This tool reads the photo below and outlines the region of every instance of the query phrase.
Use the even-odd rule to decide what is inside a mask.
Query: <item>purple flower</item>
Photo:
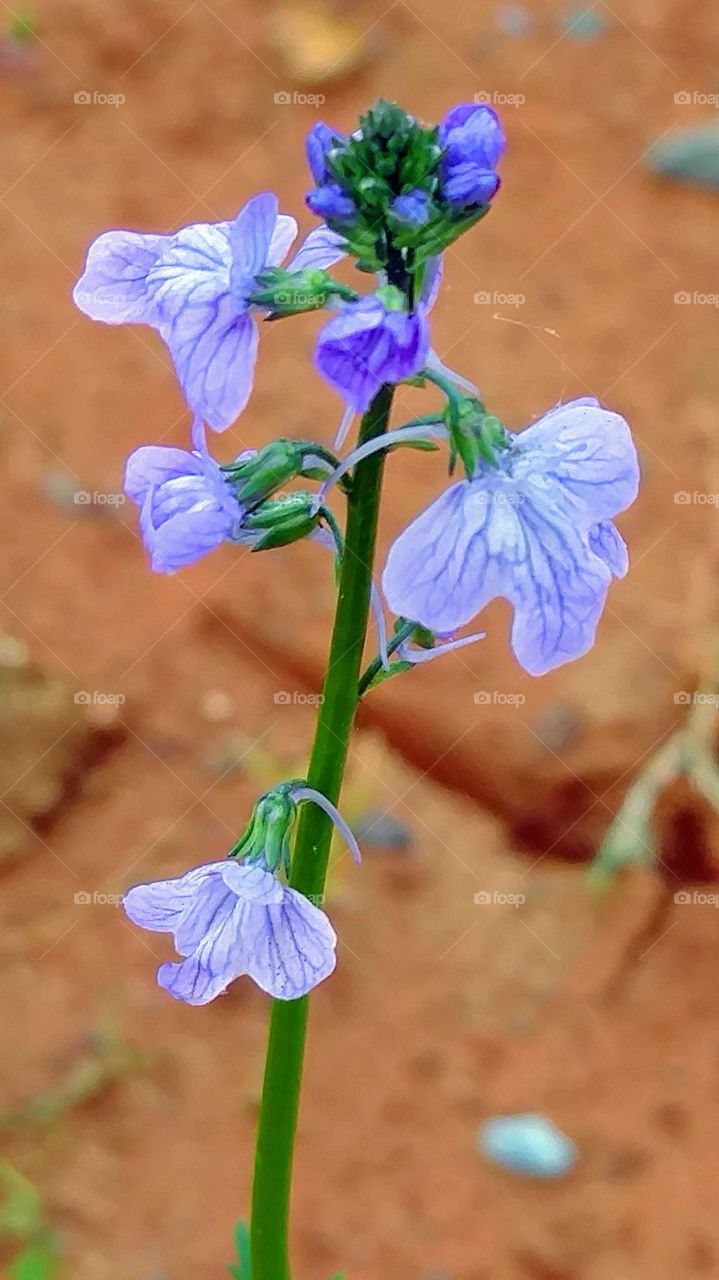
[[[354,202],[338,183],[327,183],[313,189],[305,198],[307,205],[313,213],[330,221],[349,222],[354,218],[356,211]]]
[[[623,576],[628,566],[626,547],[610,519],[631,504],[637,493],[639,476],[636,453],[626,421],[591,399],[579,399],[557,407],[512,439],[511,447],[498,455],[496,467],[484,466],[478,474],[449,488],[400,535],[390,550],[383,576],[383,589],[392,610],[444,636],[454,633],[496,597],[507,598],[513,606],[512,647],[517,659],[531,675],[540,675],[590,649],[612,576]]]
[[[330,176],[327,166],[327,154],[335,146],[342,146],[346,141],[345,137],[323,122],[317,122],[310,131],[306,140],[306,151],[308,163],[315,183],[321,184],[329,180]]]
[[[140,509],[140,526],[143,540],[150,554],[152,567],[156,572],[171,573],[194,562],[226,540],[251,542],[253,535],[242,532],[243,509],[231,489],[219,465],[207,453],[160,446],[145,446],[134,451],[126,464],[125,491]]]
[[[292,1000],[304,995],[332,972],[335,966],[336,935],[326,915],[303,895],[285,885],[264,867],[228,859],[196,867],[179,878],[139,885],[126,892],[122,906],[131,921],[150,930],[173,933],[175,948],[184,959],[178,963],[164,963],[158,968],[157,982],[177,999],[192,1005],[204,1005],[222,993],[234,979],[247,974],[261,989],[277,999]]]
[[[194,412],[216,430],[225,430],[245,407],[251,391],[258,344],[258,329],[249,298],[262,271],[280,265],[297,234],[295,218],[279,214],[277,198],[269,192],[250,199],[233,222],[190,225],[171,235],[144,234],[122,230],[106,231],[90,246],[84,272],[74,288],[74,301],[89,317],[109,323],[146,323],[156,328],[168,345],[184,395]],[[311,232],[288,268],[295,271],[304,268],[308,252],[315,267],[327,267],[344,255],[337,236],[331,239],[326,227],[320,227]]]
[[[414,190],[404,194],[397,196],[392,203],[390,211],[400,222],[416,226],[424,225],[430,217],[429,196],[424,190]]]
[[[495,170],[507,143],[497,115],[491,107],[481,104],[463,104],[451,109],[440,126],[439,140],[444,152],[441,175],[441,195],[460,212],[466,206],[484,204],[491,200],[500,185],[500,179]]]
[[[422,303],[413,313],[393,308],[377,293],[346,305],[320,332],[315,355],[318,370],[342,396],[351,412],[364,412],[383,383],[393,383],[414,375],[422,368],[428,352],[429,332],[425,307]]]

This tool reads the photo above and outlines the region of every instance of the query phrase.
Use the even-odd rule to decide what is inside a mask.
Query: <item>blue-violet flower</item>
[[[484,104],[463,104],[451,109],[440,126],[439,140],[444,152],[442,163],[440,191],[444,199],[458,211],[468,206],[485,204],[493,198],[501,182],[496,169],[506,145],[506,141],[498,116],[492,108]]]
[[[272,193],[263,193],[250,200],[232,222],[190,225],[171,235],[144,234],[123,230],[106,231],[91,244],[83,274],[74,288],[74,301],[91,318],[113,324],[146,323],[158,330],[169,348],[186,400],[195,413],[217,431],[226,429],[245,407],[252,388],[258,341],[255,310],[249,300],[260,274],[282,262],[297,234],[296,219],[278,213],[278,200]],[[330,266],[345,254],[338,239],[325,226],[314,228],[287,267],[291,271]]]
[[[530,674],[540,675],[590,649],[612,576],[622,577],[628,569],[627,549],[611,520],[636,498],[639,478],[637,457],[627,423],[617,414],[605,409],[594,399],[578,399],[556,407],[513,438],[508,448],[498,453],[495,467],[484,464],[473,477],[451,486],[403,531],[391,548],[382,578],[384,593],[392,610],[442,635],[452,635],[497,596],[507,598],[513,606],[512,647],[518,661]]]

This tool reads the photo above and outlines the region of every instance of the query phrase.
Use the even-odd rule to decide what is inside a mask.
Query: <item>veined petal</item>
[[[637,496],[639,481],[638,460],[628,425],[621,416],[602,407],[598,401],[585,398],[559,405],[516,436],[513,443],[513,475],[533,502],[541,503],[543,493],[549,506],[555,510],[560,505],[567,518],[583,521],[585,527],[616,515],[632,503]]]
[[[606,562],[615,577],[620,578],[625,576],[629,567],[629,556],[626,544],[614,525],[611,521],[604,521],[591,527],[588,535],[589,545],[594,553]]]
[[[257,864],[244,864],[234,859],[228,859],[223,866],[221,875],[225,884],[234,894],[256,905],[266,905],[282,901],[284,891],[283,887],[274,874]]]
[[[277,999],[296,999],[305,994],[331,973],[335,966],[336,935],[326,915],[305,897],[293,889],[286,888],[280,904],[267,906],[263,911],[262,927],[254,939],[251,953],[248,958],[248,972],[260,988]]]
[[[156,527],[152,515],[153,490],[148,493],[140,513],[140,526],[143,540],[150,553],[152,570],[156,572],[173,573],[181,568],[194,563],[204,555],[218,547],[228,537],[232,527],[232,523],[226,511],[219,509],[210,497],[190,510],[180,511]]]
[[[239,315],[229,292],[206,300],[190,295],[185,306],[162,331],[173,358],[178,378],[191,409],[217,431],[225,430],[243,410],[250,395],[257,352],[258,334],[256,323],[251,315]]]
[[[383,577],[384,592],[394,613],[416,620],[439,634],[454,633],[497,596],[507,598],[515,609],[511,644],[518,660],[530,674],[539,675],[586,652],[591,647],[611,576],[608,564],[591,550],[586,536],[565,520],[560,510],[552,519],[511,488],[487,488],[463,482],[451,487],[406,529],[391,548]]]
[[[99,236],[89,248],[84,270],[73,291],[73,299],[80,310],[93,319],[112,324],[131,323],[154,323],[156,285],[150,275],[173,237],[167,235],[145,234],[123,230],[110,230]]]
[[[266,265],[272,267],[280,265],[289,251],[298,234],[298,223],[292,215],[278,214],[267,254]]]
[[[126,465],[124,489],[131,500],[140,505],[150,488],[172,478],[178,478],[188,474],[203,475],[203,461],[187,450],[162,446],[144,446],[135,450],[128,459]]]
[[[214,862],[196,867],[177,878],[140,884],[131,888],[124,894],[122,905],[129,919],[139,926],[153,931],[173,932],[197,895],[214,884],[222,885],[221,874],[224,862]]]
[[[297,252],[287,264],[287,270],[296,271],[307,269],[326,269],[345,257],[347,253],[345,241],[342,237],[323,224],[312,229],[304,239]]]
[[[180,963],[163,963],[158,970],[157,982],[175,998],[192,1005],[202,1005],[208,1003],[224,991],[231,981],[248,972],[250,956],[246,943],[247,933],[245,926],[246,919],[251,913],[262,909],[252,907],[226,890],[232,907],[228,910],[225,899],[224,910],[218,911],[215,919],[191,953]]]
[[[268,256],[278,220],[278,198],[272,193],[266,192],[253,197],[238,214],[232,225],[230,237],[233,283],[236,276],[238,280],[252,280],[268,265]]]

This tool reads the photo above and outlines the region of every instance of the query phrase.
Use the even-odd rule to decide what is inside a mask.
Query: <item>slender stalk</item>
[[[349,502],[345,545],[330,652],[307,781],[336,804],[339,799],[358,696],[358,680],[367,627],[384,456],[381,451],[362,460],[355,469]],[[290,1280],[288,1232],[292,1167],[309,1004],[307,995],[297,1001],[273,1001],[256,1148],[251,1221],[252,1280]],[[324,891],[332,834],[330,820],[316,805],[305,805],[301,812],[289,883],[305,895],[319,899]],[[383,386],[362,419],[358,444],[363,444],[387,431],[393,388]]]

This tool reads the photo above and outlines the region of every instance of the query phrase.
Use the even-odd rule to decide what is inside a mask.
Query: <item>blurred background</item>
[[[0,451],[3,473],[0,666],[0,1001],[6,1048],[0,1068],[0,1247],[15,1280],[178,1280],[224,1274],[235,1220],[246,1213],[267,1012],[266,1000],[242,982],[206,1010],[176,1005],[153,984],[169,940],[133,929],[116,906],[127,886],[224,855],[260,789],[304,769],[334,603],[328,557],[306,545],[255,558],[227,547],[175,578],[152,576],[121,486],[125,456],[140,443],[186,444],[189,422],[163,344],[151,330],[95,326],[73,309],[69,293],[91,238],[108,227],[166,231],[189,222],[230,218],[253,192],[273,188],[306,232],[304,135],[319,117],[346,131],[377,96],[393,97],[429,122],[477,95],[500,111],[509,143],[491,216],[446,254],[446,285],[432,318],[437,351],[481,387],[488,407],[518,429],[563,397],[597,395],[632,423],[645,477],[639,502],[618,522],[633,555],[630,577],[613,587],[593,653],[539,681],[525,675],[508,652],[509,610],[500,602],[483,616],[487,640],[377,690],[362,708],[343,805],[365,844],[362,871],[337,857],[328,904],[342,941],[337,974],[315,994],[298,1152],[294,1228],[298,1275],[323,1278],[347,1267],[351,1280],[656,1280],[719,1275],[715,1193],[719,1162],[714,720],[717,682],[719,161],[716,7],[707,0],[617,0],[576,7],[560,2],[341,4],[56,0],[27,14],[0,3],[0,97],[2,104]],[[265,327],[252,403],[216,446],[223,461],[280,433],[332,441],[341,406],[310,365],[318,317]],[[580,1158],[565,1179],[541,1184],[491,1166],[478,1148],[477,1129],[490,1114],[543,1111],[575,1141]],[[381,549],[446,482],[435,457],[406,451],[389,459]],[[618,877],[588,884],[585,868],[608,832]],[[402,392],[396,422],[428,409],[432,393]]]

